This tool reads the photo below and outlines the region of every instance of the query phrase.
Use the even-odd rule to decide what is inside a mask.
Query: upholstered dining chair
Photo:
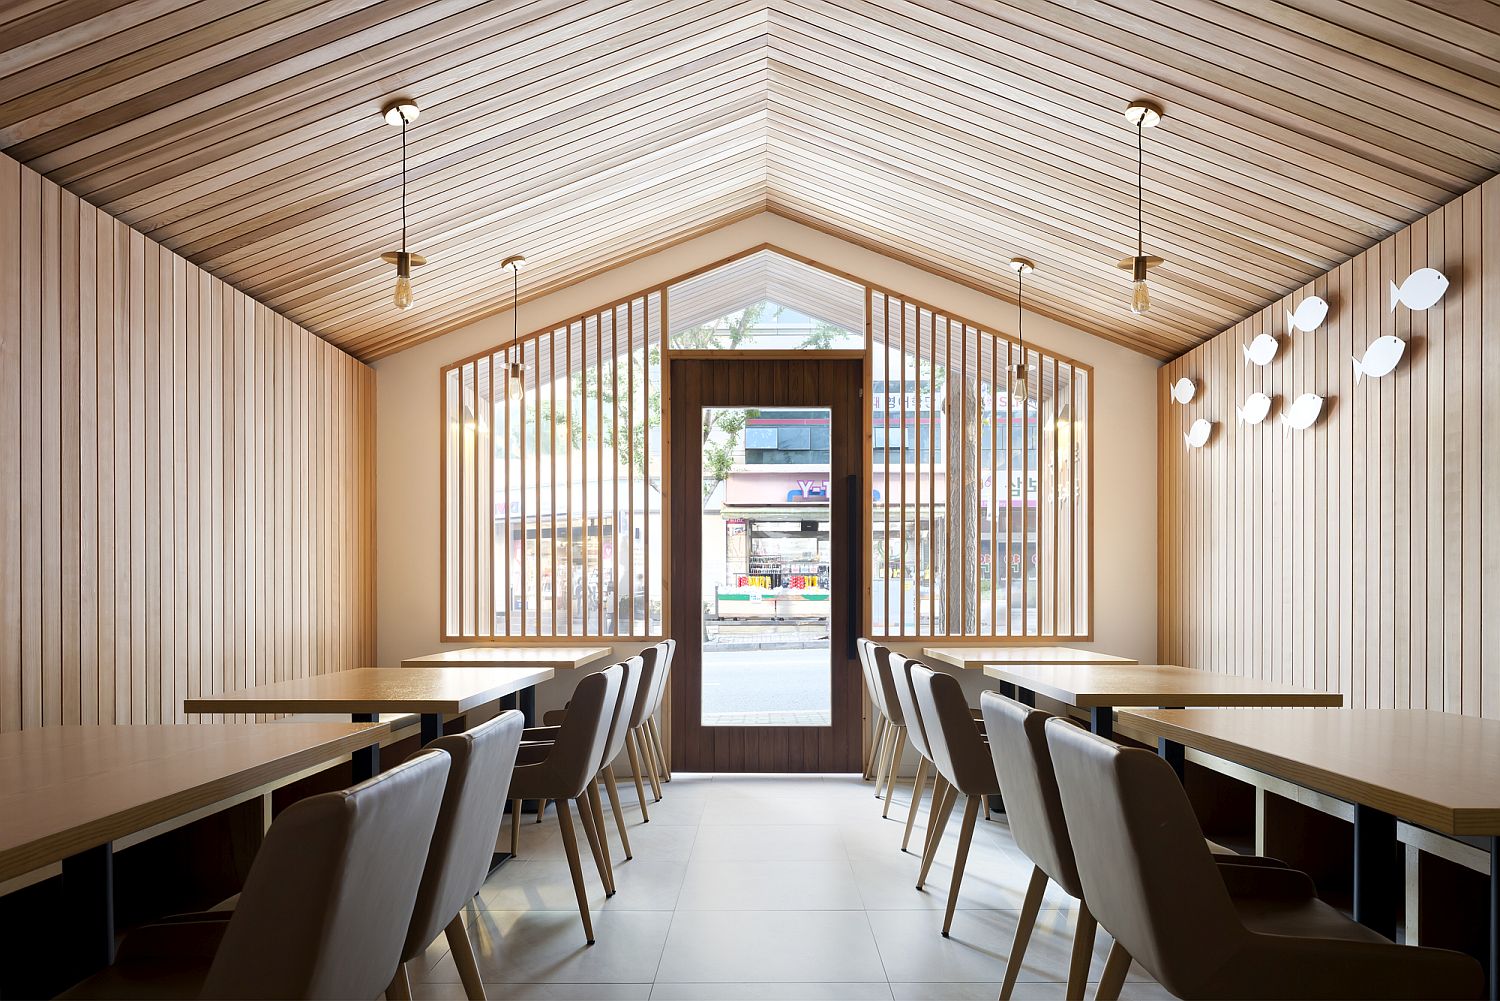
[[[485,993],[465,921],[465,906],[477,895],[489,872],[524,726],[524,716],[512,709],[464,732],[439,737],[424,749],[445,751],[450,757],[450,769],[431,845],[398,970],[385,994],[390,1001],[411,997],[405,964],[420,956],[440,932],[445,935],[468,1000],[483,1001]]]
[[[886,734],[887,718],[880,708],[880,696],[871,664],[870,647],[874,645],[872,640],[860,636],[856,641],[857,658],[861,669],[863,682],[873,716],[870,746],[864,762],[863,779],[867,781],[875,780],[878,772],[878,761]]]
[[[1132,958],[1175,996],[1196,998],[1478,998],[1485,987],[1480,964],[1471,957],[1449,950],[1397,945],[1319,900],[1307,874],[1287,868],[1215,863],[1179,778],[1169,764],[1151,751],[1126,748],[1057,718],[1044,727],[1082,890],[1096,919],[1115,939],[1096,996],[1107,1001],[1117,998]]]
[[[233,911],[213,919],[173,921],[144,926],[126,935],[115,964],[74,987],[64,998],[375,998],[385,991],[398,970],[438,818],[452,759],[446,752],[425,750],[401,764],[346,790],[315,795],[292,804],[279,814],[266,833]]]
[[[577,684],[564,719],[544,742],[522,741],[508,796],[512,801],[512,843],[516,846],[522,800],[553,800],[564,845],[587,942],[594,944],[594,935],[576,837],[567,801],[575,801],[583,828],[607,894],[614,892],[587,793],[595,780],[618,705],[625,669],[620,663],[583,678]]]
[[[649,708],[642,723],[635,731],[643,762],[652,770],[655,799],[660,800],[662,796],[660,785],[672,781],[670,764],[660,733],[660,712],[668,687],[677,646],[676,639],[668,638],[658,644],[657,669]]]
[[[946,938],[950,931],[971,842],[983,800],[1000,792],[1000,785],[984,735],[977,727],[958,680],[946,674],[940,674],[920,665],[911,665],[909,670],[921,723],[935,766],[948,785],[942,798],[934,804],[927,845],[917,883],[918,890],[923,887],[958,795],[966,796],[966,806],[961,825],[942,933]]]
[[[871,671],[879,696],[880,709],[887,722],[885,745],[880,770],[877,774],[876,797],[885,799],[881,817],[888,817],[893,795],[895,780],[908,738],[908,723],[898,699],[895,680],[890,663],[891,652],[888,647],[871,642],[868,648]],[[884,776],[882,788],[881,772]]]
[[[911,678],[911,667],[925,665],[899,654],[891,653],[889,659],[896,699],[903,717],[907,722],[907,737],[919,759],[901,848],[903,852],[908,850],[909,842],[924,794],[926,778],[930,770],[933,777],[933,807],[929,812],[928,831],[932,829],[936,806],[946,793],[947,782],[932,763],[932,755],[916,700]]]

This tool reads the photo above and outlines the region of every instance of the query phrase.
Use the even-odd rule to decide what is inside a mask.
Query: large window
[[[603,309],[444,369],[444,639],[507,637],[647,637],[662,633],[661,372],[662,294],[654,291]],[[520,361],[521,379],[509,378],[511,360]]]
[[[1091,367],[1027,345],[1027,392],[1016,391],[1010,367],[1023,358],[1014,340],[770,248],[760,249],[443,369],[443,634],[445,639],[654,637],[665,632],[664,579],[671,552],[662,473],[663,366],[675,354],[706,351],[864,350],[869,402],[869,553],[865,632],[880,637],[1085,639],[1091,636]],[[727,537],[718,611],[740,590],[781,578],[763,571],[766,559],[819,561],[798,548],[824,530],[804,511],[783,518],[781,510],[809,500],[790,493],[833,448],[826,414],[717,413],[704,441],[704,495],[682,502],[713,507]],[[740,601],[724,621],[780,606]],[[511,361],[521,362],[519,384],[508,378]]]

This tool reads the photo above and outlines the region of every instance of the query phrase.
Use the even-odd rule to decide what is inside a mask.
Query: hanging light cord
[[[1017,326],[1017,343],[1022,355],[1022,363],[1025,363],[1025,353],[1023,327],[1023,311],[1022,300],[1023,268],[1018,267],[1016,271],[1018,288],[1017,301],[1018,321]]]
[[[1137,123],[1138,133],[1138,166],[1137,177],[1138,199],[1138,241],[1137,256],[1144,256],[1143,251],[1143,148],[1144,114]]]
[[[402,174],[401,197],[401,218],[402,234],[401,247],[403,254],[406,250],[407,242],[407,216],[406,193],[407,163],[407,130],[408,124],[404,112],[401,113],[402,121],[402,157],[401,164]]]
[[[513,341],[515,360],[519,362],[518,321],[518,283],[519,267],[512,265],[513,279],[513,306],[512,310],[513,320]]]

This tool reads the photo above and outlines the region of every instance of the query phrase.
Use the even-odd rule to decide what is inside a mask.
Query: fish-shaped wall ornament
[[[1247,364],[1252,362],[1259,366],[1265,366],[1273,359],[1277,352],[1279,345],[1277,338],[1267,333],[1263,333],[1256,336],[1248,346],[1241,346]]]
[[[1235,408],[1240,422],[1252,425],[1260,424],[1268,415],[1272,401],[1270,397],[1263,393],[1257,392],[1250,395],[1242,406]]]
[[[1441,299],[1449,286],[1449,280],[1435,268],[1426,267],[1413,272],[1398,287],[1396,283],[1390,281],[1391,301],[1390,309],[1393,313],[1398,303],[1406,305],[1408,309],[1419,311],[1428,309]]]
[[[1188,448],[1202,448],[1208,440],[1212,432],[1213,422],[1201,418],[1194,421],[1184,437]]]
[[[1288,430],[1305,430],[1315,424],[1325,399],[1317,394],[1307,393],[1299,396],[1280,416],[1281,423]]]
[[[1196,394],[1196,385],[1190,378],[1182,377],[1169,388],[1169,395],[1172,400],[1183,405],[1190,403]]]
[[[1294,311],[1287,311],[1288,335],[1294,330],[1306,333],[1314,331],[1322,324],[1328,313],[1329,304],[1319,296],[1310,296],[1303,299]]]
[[[1356,386],[1363,376],[1381,377],[1391,372],[1396,366],[1403,355],[1406,344],[1401,338],[1385,334],[1369,344],[1362,359],[1351,356]]]

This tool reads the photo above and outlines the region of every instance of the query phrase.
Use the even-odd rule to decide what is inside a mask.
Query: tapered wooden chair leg
[[[629,841],[628,833],[619,796],[616,778],[612,764],[605,767],[604,776],[606,789],[615,819],[617,828],[622,840],[622,846],[626,860],[633,859],[632,852]]]
[[[556,810],[582,921],[585,931],[587,944],[593,945],[595,941],[578,847],[570,812],[565,801],[560,800],[556,805]]]
[[[925,827],[922,850],[919,854],[920,859],[925,859],[932,844],[937,817],[940,811],[943,799],[946,795],[949,785],[934,764],[934,773],[933,794],[929,804],[929,810]]]
[[[612,854],[607,835],[607,829],[604,823],[602,801],[596,780],[590,782],[586,794],[593,818],[595,832],[599,842],[602,856],[606,864],[606,870],[609,876],[610,890],[614,891],[614,878],[612,866]]]
[[[865,781],[875,780],[880,751],[885,735],[886,721],[884,717],[877,715],[874,726],[869,749],[865,761],[863,776]]]
[[[888,774],[886,784],[884,806],[882,812],[882,818],[887,820],[891,804],[895,780],[900,764],[906,741],[906,727],[896,727],[896,736]]]
[[[999,1001],[1008,1001],[1012,996],[1017,978],[1023,963],[1024,956],[1035,924],[1048,882],[1047,874],[1039,867],[1034,867],[1030,878],[1009,956]]]
[[[642,725],[637,731],[642,749],[643,758],[647,764],[654,795],[656,801],[661,801],[662,795],[663,769],[653,741],[651,737],[649,722]]]
[[[540,799],[538,803],[535,823],[538,824],[542,823],[547,805],[549,801],[546,799]]]
[[[626,750],[631,764],[634,782],[638,795],[638,799],[644,822],[649,823],[649,814],[647,806],[647,799],[642,779],[642,766],[635,743],[632,739],[632,735],[627,735],[626,744]]]
[[[958,794],[956,788],[949,784],[946,789],[941,808],[935,812],[933,825],[929,833],[929,841],[916,885],[919,890],[923,889],[930,869],[942,840],[945,829],[951,815]]]
[[[520,835],[521,817],[523,809],[523,800],[517,799],[511,801],[511,855],[519,857],[520,853]]]
[[[644,733],[644,726],[635,728],[627,738],[627,742],[634,741],[647,780],[651,787],[654,801],[661,801],[661,791],[659,781]]]
[[[411,1001],[411,987],[408,972],[404,963],[398,965],[397,969],[393,978],[385,993],[386,1001]]]
[[[907,851],[915,820],[922,800],[928,765],[927,758],[920,758],[913,786],[912,796],[901,849],[903,852]]]
[[[978,796],[967,796],[965,810],[961,823],[960,836],[955,857],[942,934],[944,938],[949,936],[972,838],[978,818],[982,797]]]
[[[1084,903],[1080,902],[1071,955],[1069,976],[1066,996],[1068,1001],[1083,1001],[1093,954],[1093,947],[1098,923]]]
[[[1114,942],[1108,955],[1096,993],[1096,1001],[1118,1001],[1119,995],[1132,962],[1132,957],[1118,942]]]
[[[991,821],[991,810],[989,802],[989,797],[987,796],[982,797],[983,816],[986,821]]]
[[[596,863],[596,868],[606,892],[606,897],[611,897],[615,893],[609,861],[602,848],[593,819],[592,809],[586,794],[574,799],[580,814],[579,821]],[[563,801],[558,800],[559,809]]]
[[[468,931],[463,912],[459,912],[445,928],[445,936],[449,944],[468,1001],[486,1001],[486,995]]]
[[[895,724],[887,724],[886,733],[883,739],[876,775],[876,782],[874,795],[877,800],[883,798],[883,784],[889,770],[888,766],[896,733]]]
[[[656,750],[661,768],[662,780],[668,783],[672,781],[671,769],[667,755],[660,736],[660,730],[656,720],[653,716],[647,720],[654,746]]]

